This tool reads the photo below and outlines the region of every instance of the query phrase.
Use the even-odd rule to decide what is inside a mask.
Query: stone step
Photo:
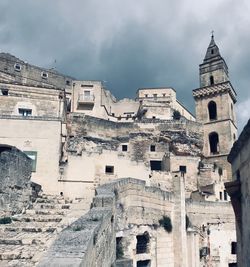
[[[56,218],[53,214],[53,216],[43,216],[25,217],[21,218],[21,220],[19,221],[28,223],[31,222],[57,222],[57,223],[61,221],[62,219],[62,217],[57,216]]]
[[[0,238],[0,245],[20,245],[24,244],[22,242],[22,240],[18,239],[17,240],[13,239],[4,239]]]
[[[56,229],[56,227],[43,227],[45,228],[39,227],[6,227],[4,231],[7,232],[16,232],[21,233],[19,232],[30,233],[43,233],[41,232],[53,233]]]
[[[32,210],[27,209],[29,210],[26,210],[26,216],[27,214],[32,215],[36,215],[34,214],[39,215],[63,215],[61,216],[65,215],[65,212],[64,211],[55,209],[55,210],[50,209],[50,210],[45,209],[39,210],[31,209]]]

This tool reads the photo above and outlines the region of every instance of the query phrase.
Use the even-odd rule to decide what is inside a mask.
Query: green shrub
[[[172,226],[171,219],[167,216],[163,216],[163,218],[159,220],[160,227],[161,225],[168,233],[172,232]]]
[[[13,220],[9,217],[2,217],[4,218],[0,218],[0,224],[10,224],[12,221]]]

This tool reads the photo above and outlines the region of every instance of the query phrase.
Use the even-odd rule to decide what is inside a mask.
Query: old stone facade
[[[230,195],[235,214],[236,221],[237,237],[237,250],[238,266],[242,267],[244,266],[248,266],[250,262],[249,249],[249,241],[250,243],[249,234],[249,219],[250,221],[249,212],[250,208],[249,203],[249,177],[250,169],[249,165],[250,159],[250,121],[248,121],[239,138],[234,144],[232,148],[228,157],[228,161],[232,164],[233,181],[226,183],[226,187],[227,191]]]
[[[200,66],[200,88],[193,91],[196,107],[196,119],[177,99],[175,90],[169,87],[159,88],[139,88],[135,100],[129,99],[117,100],[103,85],[100,81],[77,81],[56,73],[30,65],[10,55],[0,54],[0,125],[1,129],[0,142],[16,146],[30,157],[33,161],[32,181],[41,185],[46,194],[62,195],[70,199],[82,199],[89,202],[94,196],[93,206],[98,196],[98,188],[104,188],[106,184],[119,183],[123,177],[130,177],[123,188],[112,201],[112,213],[100,211],[103,216],[88,225],[102,241],[92,240],[90,229],[83,229],[90,235],[79,241],[84,253],[77,250],[75,254],[79,261],[79,265],[94,266],[93,259],[105,259],[102,266],[109,266],[115,262],[114,248],[124,248],[121,261],[136,266],[232,266],[236,261],[235,255],[231,255],[231,244],[236,241],[230,198],[224,189],[224,181],[231,181],[231,170],[226,158],[237,135],[236,121],[234,107],[236,100],[236,94],[229,80],[227,67],[212,36],[204,61]],[[159,226],[159,219],[163,223],[170,217],[173,228],[172,232],[168,233]],[[60,237],[48,253],[53,256],[64,244]],[[136,253],[138,241],[143,249],[150,239],[146,252]],[[63,238],[73,237],[67,229]],[[74,250],[75,244],[69,242],[70,250]],[[78,222],[89,222],[90,218],[84,218]],[[102,251],[102,246],[111,248],[106,252]],[[48,266],[50,255],[42,266]],[[190,220],[190,227],[186,227],[186,220]],[[64,259],[69,256],[61,250]],[[104,206],[105,197],[99,205]],[[74,238],[78,238],[78,233],[74,233]],[[34,78],[25,80],[25,76]],[[90,214],[95,213],[92,208]],[[93,242],[91,246],[85,244]],[[114,240],[116,234],[116,245]]]

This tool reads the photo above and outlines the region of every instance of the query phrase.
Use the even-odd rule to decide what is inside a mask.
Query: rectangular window
[[[126,145],[122,145],[122,151],[128,151],[128,146]]]
[[[227,201],[227,193],[225,189],[224,192],[224,200]]]
[[[153,160],[149,162],[151,163],[150,164],[151,170],[161,171],[162,169],[162,161]]]
[[[32,161],[32,172],[36,172],[37,156],[37,152],[35,151],[23,151]]]
[[[114,166],[106,166],[105,169],[105,173],[108,174],[114,174]]]
[[[146,99],[148,96],[148,94],[145,94]]]
[[[32,114],[32,109],[26,109],[20,108],[18,109],[19,115],[26,116],[31,116]]]
[[[140,267],[150,267],[151,265],[151,261],[149,260],[143,260],[141,261],[137,261],[137,265],[135,266]]]
[[[221,201],[222,199],[222,192],[219,192],[220,198]]]
[[[231,254],[237,254],[237,242],[231,242]]]
[[[150,151],[153,152],[157,151],[156,150],[156,146],[155,145],[151,145],[150,147]]]
[[[136,248],[136,254],[148,253],[149,236],[148,232],[146,232],[142,235],[140,235],[136,236],[137,241]]]
[[[90,97],[90,91],[84,91],[84,96],[86,97]]]
[[[179,171],[182,173],[186,173],[187,171],[187,167],[183,165],[180,165],[179,167]]]
[[[156,99],[157,98],[157,94],[153,94],[154,99]]]

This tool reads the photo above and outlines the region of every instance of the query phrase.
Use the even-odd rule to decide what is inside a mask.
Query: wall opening
[[[237,254],[237,242],[231,242],[231,254]]]
[[[220,198],[221,201],[222,199],[222,192],[219,192]]]
[[[211,154],[218,154],[219,152],[219,137],[217,133],[215,132],[213,132],[209,134],[209,138],[210,150]]]
[[[105,173],[108,174],[113,174],[114,172],[114,166],[105,166]]]
[[[126,151],[124,152],[128,151],[128,146],[126,145],[122,145],[122,151]]]
[[[210,85],[214,85],[214,78],[211,74],[210,79]]]
[[[8,89],[1,89],[1,92],[3,96],[8,96]]]
[[[19,115],[25,116],[26,117],[27,116],[31,116],[32,114],[32,109],[27,109],[19,108],[18,111]]]
[[[151,265],[151,261],[149,260],[144,260],[142,261],[137,261],[137,265],[135,266],[140,267],[150,267]]]
[[[116,240],[116,259],[121,259],[123,256],[124,255],[122,243],[122,237],[117,237]]]
[[[150,145],[150,150],[151,152],[155,152],[156,150],[156,146],[154,145]]]
[[[161,171],[162,169],[162,161],[152,160],[151,162],[150,160],[150,165],[152,172],[153,170],[157,171]]]
[[[227,201],[228,199],[227,193],[225,189],[224,191],[224,200]]]
[[[214,101],[210,101],[208,105],[209,119],[212,120],[216,120],[217,118],[217,106],[215,102]]]
[[[136,252],[137,254],[148,253],[148,247],[150,238],[148,232],[144,232],[144,233],[145,234],[136,236],[137,241],[136,248]]]

